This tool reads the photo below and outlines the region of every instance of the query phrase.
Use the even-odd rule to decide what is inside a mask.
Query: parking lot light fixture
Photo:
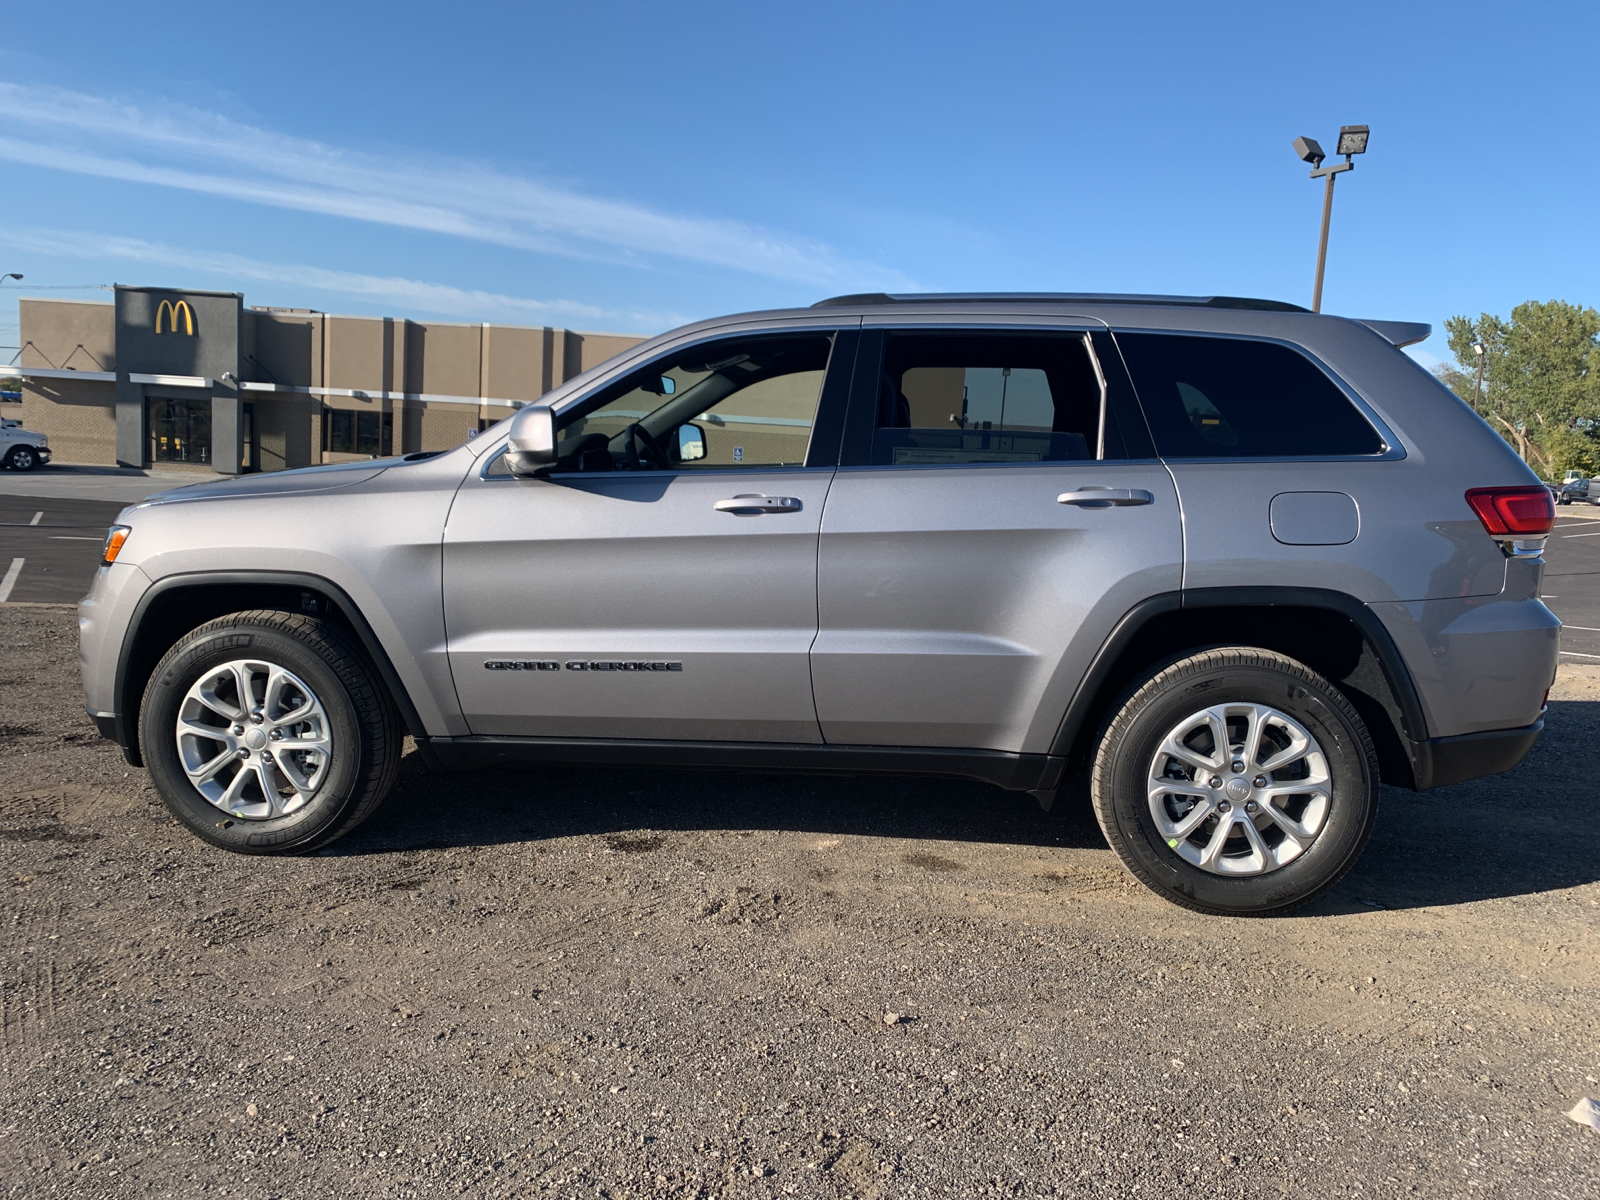
[[[1320,312],[1335,177],[1338,173],[1354,169],[1352,155],[1365,153],[1370,133],[1369,127],[1364,125],[1341,126],[1335,153],[1344,156],[1344,162],[1322,167],[1325,156],[1319,144],[1312,138],[1298,137],[1293,144],[1296,154],[1304,161],[1312,164],[1311,178],[1326,178],[1326,185],[1313,298],[1313,312]]]
[[[1336,152],[1347,157],[1365,152],[1369,135],[1369,127],[1365,125],[1342,126]]]

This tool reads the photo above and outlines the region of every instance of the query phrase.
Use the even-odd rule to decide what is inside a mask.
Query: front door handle
[[[1149,505],[1155,500],[1152,492],[1142,489],[1122,489],[1093,486],[1062,493],[1057,498],[1058,503],[1092,508]]]
[[[803,506],[800,499],[792,497],[771,497],[759,494],[741,494],[731,498],[717,501],[714,506],[715,511],[744,516],[750,516],[771,513],[792,513],[801,511]]]

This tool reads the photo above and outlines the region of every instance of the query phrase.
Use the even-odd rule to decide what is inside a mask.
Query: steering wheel
[[[666,469],[670,466],[665,453],[657,439],[638,421],[628,426],[624,432],[624,449],[630,468],[634,470],[653,469]]]

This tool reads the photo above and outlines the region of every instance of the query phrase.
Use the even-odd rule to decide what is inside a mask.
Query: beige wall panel
[[[418,450],[438,450],[454,448],[467,440],[469,434],[476,431],[479,411],[476,406],[460,404],[418,402],[420,431]]]
[[[72,369],[92,371],[115,371],[115,307],[109,303],[44,300],[21,297],[19,301],[21,353],[16,365],[44,369]]]
[[[407,343],[408,353],[405,392],[456,396],[478,396],[481,379],[480,365],[481,327],[477,325],[407,322]]]
[[[22,381],[22,419],[25,426],[47,436],[54,461],[64,463],[112,465],[116,464],[115,383],[107,382],[41,379]]]
[[[405,321],[386,318],[363,318],[326,316],[324,349],[327,387],[371,391],[399,391],[405,372]]]
[[[579,360],[576,370],[569,370],[567,378],[585,371],[646,340],[638,336],[585,333],[576,335],[580,340]]]
[[[259,382],[272,382],[293,386],[313,386],[321,384],[323,339],[321,315],[246,313],[246,323],[254,326],[255,348],[254,353],[255,363],[245,362],[246,378]]]
[[[485,363],[485,396],[501,399],[535,400],[546,391],[546,332],[544,328],[493,325],[484,327]]]

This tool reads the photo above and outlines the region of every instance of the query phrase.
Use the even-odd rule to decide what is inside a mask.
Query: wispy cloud
[[[345,296],[366,298],[417,311],[482,320],[497,317],[543,324],[603,325],[619,331],[654,332],[682,323],[687,319],[680,313],[611,309],[563,299],[540,300],[428,282],[396,276],[378,276],[300,264],[265,262],[230,253],[187,250],[134,238],[67,231],[0,227],[0,245],[46,256],[147,263],[218,275],[229,280],[250,280],[288,284]]]
[[[109,99],[55,88],[0,84],[0,160],[461,237],[535,251],[647,262],[662,256],[741,270],[771,278],[826,287],[905,289],[912,286],[899,272],[877,264],[853,260],[824,243],[725,219],[666,213],[633,203],[597,197],[551,183],[507,173],[478,162],[417,155],[401,158],[349,150],[236,122],[220,115],[173,104],[157,112]]]

